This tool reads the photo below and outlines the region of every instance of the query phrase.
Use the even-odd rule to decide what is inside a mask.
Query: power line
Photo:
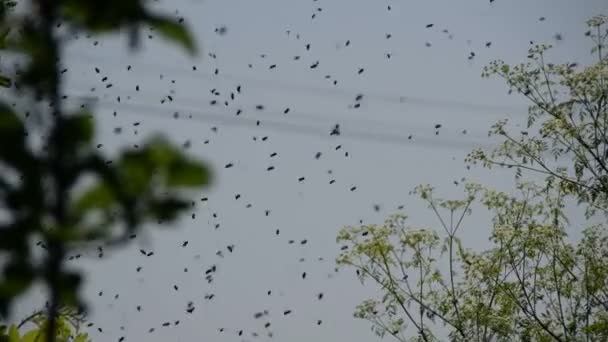
[[[229,116],[219,113],[207,113],[189,108],[166,107],[162,108],[158,106],[139,103],[116,103],[88,96],[72,95],[69,98],[75,98],[107,106],[118,106],[130,110],[127,115],[134,115],[155,116],[166,120],[171,118],[167,111],[180,114],[189,113],[188,118],[197,122],[220,124],[228,126],[253,127],[265,130],[270,130],[281,133],[292,133],[319,137],[325,139],[335,139],[329,133],[329,127],[321,127],[268,120],[261,120],[258,127],[258,120],[250,118]],[[359,130],[342,129],[339,139],[359,140],[408,146],[417,145],[424,145],[428,147],[441,148],[470,149],[474,147],[492,147],[487,143],[483,144],[471,141],[465,141],[454,139],[415,137],[410,140],[408,136]]]
[[[220,79],[231,80],[237,82],[249,82],[258,83],[258,86],[281,90],[285,90],[289,89],[300,92],[306,92],[324,97],[334,95],[353,98],[358,94],[364,94],[366,98],[375,99],[384,102],[404,105],[417,105],[431,107],[440,107],[454,109],[458,108],[464,110],[475,112],[485,112],[506,111],[518,113],[527,111],[527,106],[478,104],[453,100],[426,98],[425,97],[390,94],[372,91],[364,91],[352,89],[341,88],[326,88],[304,85],[293,82],[289,82],[274,80],[268,80],[239,75],[234,75],[224,72],[214,75],[197,70],[196,72],[190,72],[183,69],[146,62],[138,62],[138,66],[131,71],[146,70],[150,72],[171,73],[184,75],[193,79],[218,81]],[[79,54],[81,58],[85,58],[91,60],[101,62],[106,62],[109,60],[98,56]]]
[[[348,113],[342,113],[335,115],[320,115],[308,112],[308,113],[298,111],[296,108],[289,106],[289,116],[292,120],[321,121],[326,123],[329,121],[341,121],[356,122],[367,125],[383,126],[391,128],[402,123],[398,120],[371,120],[366,118],[354,117],[353,113],[357,114],[365,111],[362,106],[360,109],[353,109]],[[136,92],[131,89],[121,88],[119,84],[118,88],[115,85],[112,89],[121,95],[122,98],[128,98],[131,96],[136,96],[141,97],[144,93],[151,101],[156,102],[160,99],[167,99],[167,93],[159,93],[155,96],[146,91],[145,93]],[[215,101],[216,105],[220,106],[225,99],[210,96],[209,102],[204,102],[201,98],[195,99],[179,95],[177,96],[172,94],[178,102],[194,106],[198,108],[209,105],[213,106],[210,102]],[[246,111],[245,107],[236,105],[232,110]],[[374,113],[374,117],[379,118],[378,113]],[[110,94],[105,94],[102,96],[110,96]],[[70,85],[75,86],[71,82]],[[232,99],[230,103],[234,103]],[[229,107],[221,107],[227,109]],[[78,84],[75,85],[78,89]],[[281,108],[283,111],[285,108]]]
[[[348,121],[350,123],[357,123],[366,127],[373,126],[383,126],[386,128],[392,129],[404,123],[397,120],[372,120],[364,118],[356,117],[352,115],[343,115],[339,114],[335,115],[320,115],[308,112],[303,112],[290,107],[289,116],[290,120],[316,122],[323,122],[326,126],[332,123]],[[194,100],[190,98],[185,98],[180,96],[174,100],[180,103],[189,103],[197,108],[209,105],[209,103],[204,103],[200,100]],[[140,93],[134,93],[129,90],[123,90],[121,89],[117,91],[123,96],[129,98],[130,95],[140,95]],[[146,94],[148,99],[156,103],[160,97],[166,100],[166,94],[159,94],[157,98],[152,98],[153,96]],[[240,110],[244,115],[246,113],[244,106],[238,106],[236,107],[231,107],[232,110]],[[285,113],[271,112],[277,114],[282,117],[287,117]],[[217,101],[217,106],[221,106],[220,101]],[[265,110],[264,112],[268,113],[269,111]],[[227,115],[228,115],[228,112],[223,112]],[[221,107],[227,109],[229,107]]]

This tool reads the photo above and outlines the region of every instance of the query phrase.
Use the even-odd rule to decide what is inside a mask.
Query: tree
[[[48,328],[48,319],[46,310],[39,310],[28,316],[22,320],[17,324],[11,324],[10,326],[0,325],[0,341],[13,342],[28,342],[45,341]],[[83,314],[68,307],[63,307],[58,311],[57,326],[55,337],[56,341],[65,342],[91,342],[91,340],[86,332],[82,332],[82,328],[86,320]],[[25,326],[34,326],[28,330],[22,335],[20,332]]]
[[[8,35],[11,31],[9,27],[4,27],[0,33],[0,49],[5,49],[6,47],[5,42]],[[3,12],[9,11],[13,9],[17,5],[16,1],[8,0],[2,0],[2,5],[0,5]],[[2,73],[0,73],[0,87],[8,88],[13,84],[10,78]],[[4,16],[4,14],[1,15]]]
[[[578,63],[555,64],[546,62],[546,53],[551,45],[539,45],[529,50],[528,58],[531,62],[520,64],[512,67],[501,61],[495,61],[485,68],[482,77],[498,75],[506,81],[510,93],[515,90],[531,101],[527,124],[529,130],[538,129],[538,135],[533,135],[523,132],[517,137],[507,132],[507,120],[500,121],[493,126],[490,135],[499,135],[505,139],[500,147],[489,153],[479,149],[472,152],[468,159],[471,163],[479,162],[488,167],[495,165],[516,168],[518,177],[526,170],[548,175],[547,182],[556,183],[566,195],[575,195],[587,208],[587,214],[591,216],[598,211],[608,215],[608,54],[608,16],[598,15],[587,22],[589,29],[586,34],[593,42],[591,53],[597,56],[597,63],[580,70]],[[566,160],[569,165],[560,165],[559,160]]]
[[[419,185],[413,192],[427,203],[439,220],[440,230],[409,226],[405,215],[392,215],[385,223],[344,227],[336,239],[343,246],[337,264],[353,268],[362,282],[371,281],[380,287],[381,298],[367,299],[356,308],[355,316],[370,321],[373,329],[380,337],[388,334],[399,340],[432,341],[606,341],[608,337],[608,228],[605,223],[605,215],[608,211],[608,178],[606,157],[608,120],[608,60],[605,55],[608,17],[598,16],[588,21],[590,31],[586,34],[596,43],[592,51],[598,56],[598,62],[579,71],[574,63],[557,65],[544,62],[549,45],[531,48],[528,58],[537,64],[522,64],[512,67],[497,60],[484,70],[483,76],[496,74],[504,78],[511,89],[517,90],[532,101],[529,113],[528,130],[517,137],[507,132],[505,120],[496,124],[490,133],[503,136],[503,143],[493,151],[474,150],[466,160],[472,164],[480,162],[487,167],[497,166],[515,168],[516,188],[512,194],[497,191],[472,183],[466,184],[464,198],[460,200],[438,199],[430,185]],[[459,234],[476,203],[492,214],[491,247],[478,252],[465,247]],[[565,208],[570,198],[575,198],[586,211],[586,222],[570,224]],[[525,181],[526,171],[546,175],[544,182]],[[575,242],[567,233],[572,228],[582,232],[582,237]],[[564,160],[571,162],[565,166],[560,164]]]
[[[210,172],[206,166],[182,153],[180,149],[161,137],[152,138],[138,148],[123,149],[112,161],[96,149],[93,143],[95,118],[89,108],[66,109],[62,92],[62,76],[65,66],[62,57],[63,42],[75,33],[102,34],[125,29],[129,31],[131,47],[138,47],[139,31],[149,28],[161,36],[179,44],[192,54],[196,53],[196,44],[180,20],[149,10],[148,2],[141,0],[35,0],[28,4],[9,1],[0,1],[0,43],[2,63],[15,57],[21,65],[13,70],[3,65],[2,83],[12,86],[12,103],[0,103],[0,242],[0,257],[3,273],[0,279],[0,315],[7,317],[13,300],[37,281],[42,281],[50,292],[46,340],[50,342],[56,339],[57,313],[62,306],[84,306],[79,297],[80,273],[63,268],[66,258],[75,251],[101,246],[112,247],[127,243],[145,222],[168,223],[192,205],[186,190],[198,189],[210,183]],[[44,249],[42,260],[38,260],[33,251],[37,246]],[[42,143],[36,143],[35,137],[41,138]]]

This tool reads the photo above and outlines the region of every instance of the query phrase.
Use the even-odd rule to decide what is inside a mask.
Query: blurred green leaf
[[[61,273],[58,281],[60,292],[60,301],[62,305],[75,306],[79,305],[78,290],[82,282],[82,278],[81,274],[74,271],[67,271]]]
[[[151,140],[144,150],[155,169],[159,171],[165,172],[167,186],[172,187],[177,187],[182,186],[186,187],[193,186],[199,186],[208,185],[210,178],[210,171],[201,163],[194,161],[188,160],[179,149],[162,139],[157,137]]]
[[[148,157],[147,151],[130,151],[123,154],[120,162],[116,165],[116,169],[120,176],[121,182],[123,186],[123,190],[129,194],[138,196],[144,194],[147,190],[152,179],[154,170],[154,165],[150,161]]]
[[[197,187],[207,185],[210,180],[210,173],[207,167],[200,163],[187,160],[185,158],[181,158],[174,163],[172,163],[167,171],[167,186],[172,187]]]
[[[9,339],[9,342],[20,342],[20,337],[19,332],[17,326],[13,324],[13,325],[10,326],[8,335]]]
[[[5,315],[9,305],[16,296],[22,293],[31,285],[34,280],[34,273],[30,266],[26,262],[25,260],[11,260],[4,268],[3,280],[0,284],[0,314]],[[20,258],[17,254],[15,257]]]
[[[32,329],[22,336],[21,341],[22,342],[41,342],[45,341],[41,338],[41,331],[38,329]]]
[[[0,87],[6,88],[10,88],[12,86],[12,82],[11,78],[7,77],[3,75],[0,75]]]
[[[3,161],[11,166],[27,170],[26,166],[30,156],[26,149],[26,131],[22,121],[12,109],[7,105],[3,103],[0,103],[0,161]]]
[[[32,276],[24,272],[17,274],[5,274],[5,278],[0,287],[0,297],[1,297],[7,294],[10,295],[10,294],[19,293],[28,286],[33,280]]]
[[[65,135],[65,139],[70,142],[70,145],[76,147],[80,145],[85,145],[91,142],[94,135],[94,129],[93,120],[90,114],[84,113],[79,113],[79,114],[68,117],[64,120],[63,133]]]
[[[160,137],[156,137],[152,139],[146,145],[142,151],[145,153],[149,161],[157,167],[162,168],[166,168],[176,160],[179,156],[179,152],[169,143]]]
[[[23,139],[25,132],[25,130],[21,120],[11,108],[7,105],[3,103],[0,103],[0,143],[5,143],[10,146],[9,142],[19,143],[25,139]]]
[[[19,84],[27,86],[31,88],[40,94],[48,96],[54,88],[54,78],[56,63],[48,57],[51,55],[54,48],[52,44],[46,40],[46,36],[42,30],[38,29],[33,25],[26,25],[22,27],[17,38],[9,41],[8,47],[14,51],[28,56],[27,63],[19,76]]]
[[[192,55],[196,55],[197,51],[196,45],[194,40],[187,29],[181,24],[170,19],[156,16],[147,18],[146,20],[149,25],[166,39],[175,43],[183,47],[186,51]]]
[[[104,182],[99,182],[91,189],[82,194],[79,199],[75,203],[74,208],[77,214],[82,214],[89,210],[94,209],[106,210],[116,203],[116,198],[112,189]]]
[[[89,342],[90,340],[87,333],[80,333],[75,337],[73,342]]]
[[[169,198],[167,199],[153,199],[149,201],[148,211],[148,215],[157,220],[170,221],[174,220],[178,216],[179,212],[189,207],[189,202],[175,198]]]
[[[7,46],[7,39],[10,32],[11,31],[10,27],[6,26],[1,28],[0,29],[0,49],[5,49]]]
[[[23,248],[27,242],[26,242],[22,227],[16,224],[9,225],[4,225],[0,226],[0,251],[9,250],[14,250],[17,248]]]
[[[36,334],[34,342],[45,342],[47,338],[47,331],[45,327],[46,326],[42,326],[36,329],[35,328]],[[55,340],[58,342],[61,342],[57,340]]]
[[[138,23],[143,20],[146,12],[142,0],[116,0],[94,1],[70,0],[63,0],[61,3],[61,13],[68,23],[73,24],[79,28],[88,31],[100,32],[117,30],[126,25]]]

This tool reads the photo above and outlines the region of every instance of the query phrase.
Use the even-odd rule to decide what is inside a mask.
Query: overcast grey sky
[[[463,177],[507,190],[512,183],[509,174],[464,169],[463,158],[474,146],[492,146],[485,136],[490,125],[504,116],[523,124],[527,105],[519,96],[506,96],[506,87],[499,79],[480,79],[481,67],[497,57],[511,63],[524,60],[531,41],[554,43],[553,61],[589,61],[589,44],[583,36],[585,20],[594,14],[608,13],[606,0],[497,0],[490,4],[488,0],[321,0],[317,1],[271,0],[165,0],[157,6],[187,19],[203,51],[194,59],[156,39],[143,39],[139,53],[128,53],[125,36],[102,39],[78,39],[69,46],[66,94],[99,97],[99,141],[109,153],[121,145],[138,142],[155,132],[162,132],[179,144],[190,141],[190,152],[212,164],[216,176],[214,186],[196,197],[209,197],[208,203],[197,202],[194,220],[189,215],[170,229],[156,229],[124,251],[109,253],[100,261],[94,253],[74,265],[88,269],[86,292],[92,308],[92,319],[104,332],[91,331],[94,342],[112,341],[126,335],[126,341],[228,341],[255,340],[250,333],[256,330],[265,341],[263,323],[270,320],[275,341],[375,341],[369,323],[351,317],[355,304],[376,293],[372,287],[362,287],[350,272],[335,273],[336,233],[343,225],[381,221],[403,204],[413,223],[436,227],[431,211],[407,193],[418,183],[433,183],[446,198],[462,194],[452,181]],[[467,220],[462,231],[470,247],[483,246],[490,228],[482,215]],[[218,266],[213,282],[208,285],[202,273],[213,264]],[[35,295],[19,307],[24,314],[37,306]],[[241,84],[243,92],[226,106],[222,102]],[[269,318],[255,321],[252,313],[269,309]],[[364,94],[360,109],[349,108],[358,93]],[[332,125],[340,123],[341,136],[329,136]],[[138,253],[139,247],[156,252],[149,259]],[[192,315],[184,313],[189,300],[197,306]],[[161,327],[162,322],[180,320],[179,326]],[[107,89],[100,79],[106,75],[114,87]],[[213,32],[218,27],[228,28],[224,36]],[[131,123],[141,121],[136,136]],[[124,128],[120,136],[112,132],[119,126]],[[282,314],[286,308],[294,311],[289,317]],[[259,103],[266,107],[262,112],[254,109]],[[433,125],[443,124],[437,136]],[[205,294],[216,294],[212,300],[204,300]],[[380,213],[373,210],[373,204],[381,205]],[[320,302],[316,297],[318,292],[326,294]],[[233,254],[225,248],[234,243]],[[555,41],[557,32],[565,39]],[[223,259],[215,254],[222,249]]]

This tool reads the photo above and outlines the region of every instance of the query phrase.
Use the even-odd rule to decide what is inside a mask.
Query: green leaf
[[[108,0],[100,1],[64,0],[60,2],[60,9],[62,17],[68,22],[78,28],[91,33],[96,33],[116,31],[124,27],[138,24],[145,16],[145,1],[137,0]]]
[[[16,138],[23,135],[25,131],[22,122],[12,109],[6,104],[2,103],[0,106],[0,141],[8,141],[8,139]]]
[[[89,143],[92,139],[94,135],[94,129],[93,120],[90,115],[85,113],[81,113],[76,115],[66,118],[64,124],[64,129],[63,131],[66,135],[66,139],[70,142],[72,146],[76,146],[80,144],[85,144]]]
[[[11,29],[9,26],[5,26],[0,29],[0,49],[6,49],[7,45],[7,39]]]
[[[90,340],[87,333],[79,333],[75,338],[73,342],[90,342]]]
[[[75,203],[74,208],[77,214],[81,214],[87,211],[92,209],[96,209],[105,210],[111,208],[115,204],[116,200],[115,194],[111,188],[104,182],[100,182],[91,189],[84,193]]]
[[[187,209],[189,206],[189,202],[175,198],[167,198],[165,199],[156,199],[150,201],[147,209],[149,215],[157,220],[172,221],[176,218],[180,211]]]
[[[45,325],[43,326],[42,326],[37,329],[37,333],[35,337],[34,342],[45,342],[47,334],[46,325]]]
[[[210,173],[207,167],[206,167],[200,163],[183,159],[181,159],[171,165],[167,171],[167,186],[172,187],[200,187],[208,184],[210,180]]]
[[[22,120],[6,103],[0,103],[0,160],[1,160],[14,167],[19,168],[23,171],[29,170],[33,170],[31,163],[32,159],[30,154],[27,150],[26,137],[26,130]]]
[[[156,166],[150,162],[147,151],[142,151],[138,152],[128,151],[121,156],[121,161],[116,167],[117,172],[120,174],[121,180],[125,188],[123,189],[127,194],[140,196],[148,190]]]
[[[8,334],[9,340],[9,342],[20,342],[20,338],[19,333],[17,326],[13,324],[13,325],[10,326]]]
[[[40,338],[41,336],[41,331],[38,329],[33,329],[28,332],[21,338],[21,342],[40,342],[44,341]]]
[[[182,25],[170,19],[157,16],[153,16],[146,19],[149,25],[166,39],[174,42],[180,45],[192,55],[196,55],[197,51],[195,42],[189,31]]]
[[[6,88],[10,88],[12,86],[12,82],[11,78],[7,77],[3,75],[0,75],[0,87]]]
[[[34,273],[30,266],[22,260],[17,260],[13,259],[8,264],[4,266],[4,271],[2,280],[0,283],[0,304],[15,297],[25,291],[32,283],[34,279]]]
[[[148,158],[150,162],[154,164],[155,167],[162,168],[166,168],[177,160],[181,157],[179,152],[171,144],[167,142],[162,138],[156,137],[151,140],[151,142],[147,144],[143,151],[146,153],[146,158]]]

